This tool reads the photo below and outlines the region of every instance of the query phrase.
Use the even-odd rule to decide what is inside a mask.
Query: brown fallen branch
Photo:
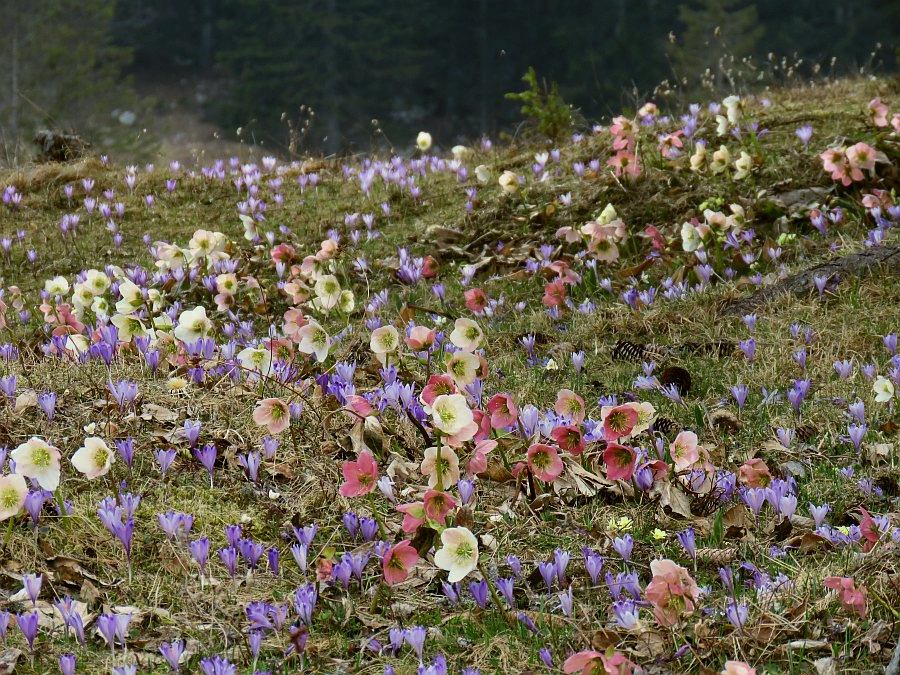
[[[761,289],[748,296],[728,302],[718,313],[727,316],[743,315],[751,312],[760,306],[772,301],[783,295],[801,295],[813,291],[815,287],[815,278],[827,277],[829,284],[850,277],[860,277],[871,273],[877,268],[887,273],[896,274],[900,273],[900,244],[891,246],[876,246],[861,252],[837,258],[814,266],[788,277],[769,287]]]

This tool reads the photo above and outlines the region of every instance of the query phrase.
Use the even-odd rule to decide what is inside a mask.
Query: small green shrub
[[[557,83],[551,82],[548,86],[545,81],[539,81],[534,68],[530,67],[521,80],[529,86],[526,90],[521,92],[511,92],[506,94],[507,99],[522,102],[521,112],[528,120],[532,121],[541,133],[554,140],[558,140],[571,130],[573,123],[572,109],[560,96]]]

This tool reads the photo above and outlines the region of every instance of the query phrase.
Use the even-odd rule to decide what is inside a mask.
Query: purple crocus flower
[[[614,618],[617,624],[625,630],[629,630],[633,628],[637,625],[639,618],[639,607],[634,600],[628,599],[613,602],[612,606]]]
[[[830,510],[829,504],[817,505],[810,503],[808,507],[809,512],[817,528],[822,525]]]
[[[200,665],[204,675],[237,675],[237,668],[222,656],[214,655],[214,656],[202,659]]]
[[[546,585],[548,590],[548,593],[552,591],[556,577],[556,567],[554,563],[550,562],[542,562],[538,564],[538,570]]]
[[[173,463],[177,453],[174,449],[160,449],[155,451],[155,458],[159,467],[161,476],[164,477],[166,473]]]
[[[851,376],[853,367],[852,361],[848,360],[844,360],[840,361],[835,361],[833,365],[836,372],[841,379],[847,379]]]
[[[123,440],[119,440],[115,441],[115,445],[116,449],[121,456],[128,469],[131,470],[133,463],[135,446],[134,445],[134,439],[130,437]]]
[[[560,609],[564,616],[571,617],[574,609],[574,599],[572,587],[570,586],[564,591],[558,593],[558,597]]]
[[[808,124],[799,127],[795,130],[795,134],[801,142],[806,149],[812,137],[814,131],[812,126]]]
[[[585,567],[594,586],[598,585],[599,575],[603,568],[604,560],[602,556],[591,550],[586,550],[584,556]]]
[[[488,602],[488,597],[489,593],[488,582],[484,579],[480,579],[482,580],[470,582],[469,587],[470,592],[477,606],[481,609],[486,609]]]
[[[76,656],[71,653],[61,654],[58,660],[59,665],[62,675],[73,675],[76,671]]]
[[[202,464],[209,474],[211,488],[213,485],[213,481],[214,467],[218,454],[216,446],[212,444],[205,444],[202,449],[194,448],[194,457]]]
[[[55,410],[57,399],[55,392],[44,392],[38,396],[37,403],[49,421],[52,421],[55,415]]]
[[[739,384],[731,387],[731,392],[736,402],[739,409],[743,409],[744,406],[749,393],[749,388],[743,384]]]
[[[101,634],[112,651],[115,651],[116,625],[115,617],[109,613],[103,613],[96,619],[96,627]]]
[[[860,452],[861,444],[864,437],[868,430],[868,425],[864,424],[852,424],[848,425],[848,435],[857,453]]]
[[[514,584],[515,580],[511,577],[500,577],[495,582],[496,587],[512,610],[516,608],[516,604],[514,596]]]
[[[414,626],[406,630],[404,637],[405,641],[412,649],[415,653],[420,663],[422,662],[422,656],[427,632],[425,628],[421,626]]]
[[[694,529],[690,527],[676,535],[679,542],[685,550],[688,555],[692,560],[696,560],[696,542]]]
[[[236,576],[238,553],[236,549],[230,546],[219,549],[218,554],[221,561],[225,567],[230,577],[234,578]]]
[[[186,642],[183,640],[176,640],[171,642],[165,642],[160,645],[159,650],[161,654],[173,672],[180,672],[180,661],[186,647]]]
[[[622,537],[618,537],[613,540],[613,546],[616,551],[625,561],[629,561],[631,557],[634,543],[633,537],[629,534],[627,534]]]
[[[749,615],[749,607],[745,604],[732,601],[727,604],[725,612],[728,620],[734,627],[740,630],[745,624]]]
[[[28,645],[30,651],[34,651],[34,643],[37,636],[39,625],[39,615],[37,611],[33,611],[28,613],[20,613],[16,615],[16,622],[24,637]]]

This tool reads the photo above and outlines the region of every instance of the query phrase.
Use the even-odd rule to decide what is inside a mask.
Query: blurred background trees
[[[894,69],[900,8],[897,0],[595,0],[389,0],[5,0],[5,9],[0,31],[0,131],[7,150],[42,126],[79,131],[97,146],[129,155],[146,151],[154,138],[169,138],[170,152],[199,135],[260,145],[276,155],[306,149],[327,151],[368,150],[372,145],[408,147],[417,130],[428,129],[442,146],[514,129],[520,106],[503,94],[522,90],[521,75],[532,65],[542,79],[558,82],[561,96],[591,120],[650,99],[679,105],[704,96],[704,89],[741,90],[818,74]]]

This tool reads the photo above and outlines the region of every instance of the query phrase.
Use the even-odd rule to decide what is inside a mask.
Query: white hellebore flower
[[[460,394],[443,394],[435,398],[432,404],[433,425],[443,434],[453,437],[473,422],[474,418],[472,411],[468,407],[465,397]]]
[[[477,538],[465,527],[446,528],[441,534],[442,547],[434,554],[434,562],[439,568],[449,572],[448,582],[453,583],[459,582],[477,567],[479,554]]]
[[[451,150],[452,155],[456,160],[461,162],[471,155],[472,152],[471,149],[463,145],[455,145]]]
[[[56,490],[60,481],[60,451],[40,438],[34,437],[17,447],[10,455],[15,463],[15,474],[36,480],[40,487],[51,492]]]
[[[751,155],[745,151],[741,151],[740,157],[734,162],[735,172],[733,178],[736,180],[740,180],[750,175],[753,163]]]
[[[314,320],[309,320],[307,324],[300,328],[297,334],[300,338],[299,344],[297,346],[298,351],[305,354],[315,354],[318,362],[324,362],[327,358],[331,343],[329,335],[319,323]]]
[[[25,480],[21,475],[13,474],[0,477],[0,522],[17,515],[23,508],[28,491],[28,488]]]
[[[437,466],[437,447],[427,448],[420,466],[420,471],[423,476],[428,476],[428,488],[444,490],[457,484],[460,478],[460,468],[458,456],[451,447],[444,445],[441,449],[441,459],[440,463],[441,473],[441,485],[438,486]]]
[[[519,187],[519,182],[518,177],[512,170],[505,170],[498,179],[500,186],[504,193],[508,194],[512,194],[518,191]]]
[[[340,302],[342,291],[338,279],[333,275],[322,275],[316,282],[314,287],[317,303],[322,309],[327,310],[333,309]]]
[[[68,282],[64,276],[57,276],[52,279],[45,281],[44,287],[47,293],[51,295],[66,295],[69,291],[70,287]]]
[[[87,478],[91,480],[105,475],[109,470],[114,460],[114,454],[102,438],[96,437],[86,437],[82,447],[74,453],[71,459],[73,466]]]
[[[465,351],[472,352],[478,348],[483,338],[483,332],[479,325],[473,320],[466,318],[460,318],[455,321],[454,329],[449,336],[452,343]]]
[[[489,182],[491,177],[491,172],[488,166],[484,164],[479,164],[475,169],[475,175],[477,179],[480,183],[485,184]]]
[[[448,361],[446,367],[446,371],[460,387],[468,386],[477,378],[478,372],[481,366],[481,359],[476,355],[470,352],[464,351],[459,351],[454,353]]]
[[[260,375],[267,376],[271,374],[273,366],[273,358],[272,351],[264,346],[260,347],[247,347],[237,354],[237,359],[242,367],[250,372],[249,380],[254,381],[258,379]]]
[[[199,306],[191,310],[182,311],[178,319],[178,325],[174,331],[174,336],[186,343],[190,343],[207,336],[212,331],[213,327],[211,320],[207,317],[205,307]]]
[[[398,351],[400,340],[397,329],[393,326],[389,325],[384,325],[372,331],[370,339],[370,347],[376,357],[382,365],[384,365],[388,354]]]
[[[876,379],[873,385],[873,390],[876,394],[875,401],[881,403],[885,403],[891,400],[895,393],[894,383],[889,379],[879,375]]]
[[[695,251],[702,246],[702,240],[699,232],[695,226],[689,222],[683,222],[681,229],[682,247],[684,251],[689,253]]]
[[[432,137],[430,133],[422,131],[417,135],[416,144],[418,148],[421,152],[426,152],[431,148],[432,144]]]
[[[93,295],[100,295],[106,292],[110,286],[111,283],[109,277],[102,271],[94,269],[91,269],[86,272],[85,283],[87,287]]]
[[[723,99],[722,103],[725,107],[728,121],[733,125],[738,125],[740,118],[742,103],[740,97],[732,95]]]

